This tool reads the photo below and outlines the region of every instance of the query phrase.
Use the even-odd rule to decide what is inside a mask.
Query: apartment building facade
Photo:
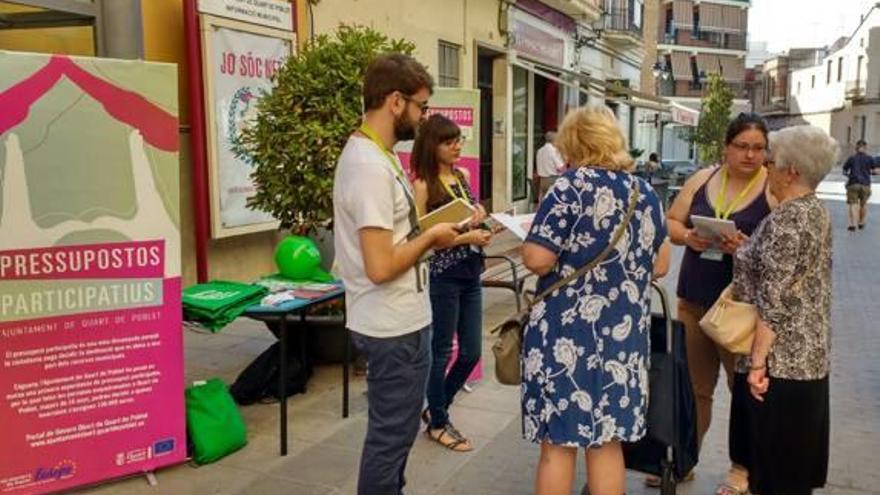
[[[793,71],[817,65],[828,54],[828,48],[793,48],[784,53],[770,57],[754,68],[754,79],[751,84],[749,96],[754,111],[764,116],[771,128],[776,129],[784,126],[791,111],[791,75]]]
[[[874,6],[863,15],[860,23],[852,35],[833,46],[828,53],[809,66],[792,71],[789,89],[791,97],[790,111],[785,120],[785,125],[810,124],[823,128],[839,142],[845,156],[853,152],[857,141],[863,139],[868,142],[870,153],[880,154],[880,8]]]
[[[661,3],[658,18],[658,45],[657,68],[661,75],[658,79],[658,94],[686,107],[698,110],[710,74],[719,74],[735,93],[734,112],[742,111],[749,108],[745,63],[747,52],[748,12],[751,2],[747,0],[665,0]],[[694,148],[682,135],[680,126],[674,124],[666,127],[664,137],[663,158],[669,160],[694,160],[696,156]]]

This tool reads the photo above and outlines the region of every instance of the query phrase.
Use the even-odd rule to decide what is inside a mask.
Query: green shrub
[[[349,135],[359,124],[362,113],[362,81],[365,70],[377,55],[392,52],[411,54],[414,49],[413,43],[399,39],[391,39],[370,28],[342,25],[333,36],[324,35],[318,36],[288,61],[276,75],[274,90],[260,99],[256,118],[243,132],[235,147],[237,154],[248,156],[254,164],[252,175],[258,192],[247,201],[249,206],[272,214],[281,224],[281,228],[300,234],[312,233],[320,227],[332,227],[332,190],[336,162]]]

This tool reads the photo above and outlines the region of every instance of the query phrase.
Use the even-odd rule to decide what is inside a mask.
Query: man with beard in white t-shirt
[[[402,493],[407,458],[418,430],[430,359],[431,317],[426,263],[421,260],[429,249],[449,247],[460,234],[453,224],[440,224],[420,233],[412,187],[393,149],[396,142],[414,139],[416,128],[425,117],[434,82],[423,65],[406,55],[392,54],[378,57],[366,71],[363,92],[365,113],[361,127],[349,138],[337,163],[334,187],[334,241],[337,263],[346,290],[347,322],[354,344],[366,356],[369,412],[367,432],[361,457],[358,485],[358,495],[398,495]]]

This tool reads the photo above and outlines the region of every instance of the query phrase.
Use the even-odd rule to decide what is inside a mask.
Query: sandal
[[[429,411],[426,407],[420,415],[421,421],[430,427],[430,418]]]
[[[463,436],[455,427],[448,423],[443,428],[437,429],[427,428],[425,433],[429,438],[450,450],[458,452],[468,452],[474,450],[468,439]]]
[[[748,495],[749,493],[748,488],[741,489],[732,484],[728,482],[722,482],[717,486],[715,491],[715,495]]]
[[[662,480],[659,476],[651,475],[647,475],[645,478],[644,483],[646,487],[655,488],[660,488],[662,485]],[[682,480],[678,481],[679,483],[693,481],[695,478],[695,471],[691,470]]]

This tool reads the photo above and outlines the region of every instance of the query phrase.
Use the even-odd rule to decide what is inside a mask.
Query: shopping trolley
[[[667,292],[658,282],[652,281],[652,288],[659,296],[662,314],[652,314],[651,333],[651,356],[649,374],[649,404],[647,418],[648,431],[645,437],[637,442],[623,444],[626,468],[661,477],[660,495],[675,495],[676,483],[684,478],[697,463],[698,455],[696,424],[696,407],[688,370],[684,328],[682,322],[673,320]]]

